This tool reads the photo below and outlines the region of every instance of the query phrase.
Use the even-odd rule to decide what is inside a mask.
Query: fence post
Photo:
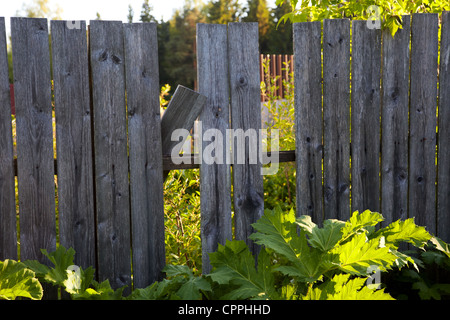
[[[86,22],[80,22],[80,29],[68,29],[66,21],[58,21],[52,20],[51,26],[55,106],[56,128],[56,140],[58,160],[57,170],[58,186],[59,227],[60,243],[67,248],[72,247],[76,252],[75,263],[84,268],[91,266],[96,268],[95,249],[95,212],[93,186],[93,171],[89,82],[88,57],[86,33]]]
[[[391,35],[389,30],[382,30],[383,43],[382,64],[382,123],[381,184],[381,211],[386,220],[381,223],[385,226],[399,219],[404,219],[408,217],[408,139],[409,85],[409,70],[410,54],[409,50],[410,36],[410,16],[403,16],[403,28],[398,30],[394,38]]]
[[[5,21],[2,16],[0,19],[0,151],[0,240],[0,260],[9,259],[17,259],[17,243],[16,220],[15,195],[14,161],[11,116],[11,103],[6,43],[5,26]]]
[[[20,210],[20,260],[35,259],[47,264],[47,258],[41,253],[41,249],[56,250],[55,204],[54,163],[52,119],[52,112],[49,44],[47,19],[11,18],[11,29],[15,85],[16,121],[18,168],[19,200]],[[35,226],[39,220],[39,227]]]
[[[124,44],[122,23],[117,21],[95,21],[90,21],[90,56],[94,125],[94,143],[97,226],[98,274],[100,282],[108,278],[113,288],[117,288],[127,285],[126,292],[130,292],[131,284],[131,264],[129,182],[125,96]]]
[[[124,36],[128,122],[130,180],[133,274],[133,288],[142,288],[162,279],[162,270],[165,264],[164,208],[162,151],[161,136],[161,123],[159,97],[159,85],[157,32],[156,23],[136,23],[132,24],[124,24]]]
[[[233,130],[241,129],[245,132],[250,129],[258,131],[261,127],[260,83],[259,66],[258,23],[229,23],[228,30],[229,70],[231,101],[231,122]],[[264,211],[263,178],[261,172],[262,166],[258,159],[256,164],[249,163],[250,150],[251,143],[241,145],[237,145],[233,138],[233,189],[235,220],[235,237],[239,240],[245,240],[252,253],[256,255],[260,247],[247,238],[254,232],[251,224],[255,222],[262,216]],[[237,163],[237,151],[245,152],[245,163]],[[240,148],[246,150],[238,150]]]
[[[417,225],[426,225],[429,232],[436,234],[436,228],[436,185],[436,168],[435,164],[436,142],[437,73],[438,43],[438,14],[414,14],[412,18],[411,63],[410,106],[410,144],[409,156],[410,160],[409,169],[409,217],[415,217]]]
[[[441,51],[440,60],[439,83],[439,122],[438,171],[439,175],[438,180],[438,200],[437,235],[445,241],[450,243],[450,216],[449,212],[450,204],[450,128],[449,124],[450,122],[450,11],[442,13],[441,34]]]
[[[352,193],[351,211],[360,211],[369,210],[379,212],[380,208],[380,116],[381,109],[380,102],[381,60],[381,29],[367,29],[367,21],[352,21],[352,60],[351,129],[351,171]]]
[[[211,24],[197,24],[197,64],[199,92],[207,97],[207,102],[199,118],[202,124],[202,130],[199,134],[201,140],[205,131],[214,129],[221,133],[221,137],[216,135],[210,144],[216,147],[226,146],[226,131],[229,127],[229,91],[228,70],[227,25]],[[201,228],[202,250],[202,273],[207,275],[211,270],[208,253],[213,252],[217,249],[218,243],[224,245],[227,239],[232,241],[231,196],[231,179],[230,164],[226,162],[226,154],[222,151],[222,158],[216,157],[215,162],[211,164],[202,162],[200,166]],[[207,147],[205,141],[199,152],[203,153]]]
[[[346,19],[325,19],[323,23],[323,84],[324,142],[324,218],[345,220],[350,217],[350,118],[350,103],[349,99],[350,87],[350,21]]]
[[[315,222],[320,224],[323,220],[323,197],[322,174],[323,135],[322,104],[321,29],[321,22],[313,22],[297,23],[293,24],[294,54],[295,108],[296,140],[296,169],[297,215],[310,215]]]

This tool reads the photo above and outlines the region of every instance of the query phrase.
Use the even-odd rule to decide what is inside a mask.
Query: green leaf
[[[201,299],[201,291],[212,291],[211,286],[209,282],[204,278],[200,276],[198,277],[193,274],[189,267],[182,265],[167,265],[163,270],[170,279],[168,281],[178,282],[179,288],[176,292],[176,294],[180,299],[185,300],[197,300]]]
[[[67,269],[74,264],[74,258],[75,252],[73,248],[67,249],[60,245],[54,252],[48,253],[48,251],[44,249],[41,249],[41,252],[51,261],[54,266],[53,268],[44,265],[34,260],[26,261],[24,263],[35,272],[37,276],[47,282],[51,283],[55,285],[59,285],[63,286],[64,282],[67,278]]]
[[[348,242],[332,250],[331,253],[338,255],[339,265],[339,269],[347,273],[364,276],[368,274],[368,269],[373,266],[377,266],[382,271],[384,271],[391,267],[397,258],[395,255],[390,252],[388,247],[379,247],[379,238],[366,241],[366,235],[362,233],[356,235]]]
[[[369,289],[365,284],[367,279],[365,278],[356,278],[350,279],[350,274],[336,274],[331,280],[326,282],[320,286],[310,289],[306,295],[301,297],[306,300],[393,300],[392,296],[384,292],[384,289],[380,290]]]
[[[0,299],[14,300],[18,297],[23,297],[35,300],[40,300],[43,295],[43,290],[41,284],[35,276],[35,273],[24,264],[16,261],[8,259],[4,261],[0,261]]]
[[[445,242],[439,238],[437,237],[432,237],[430,240],[431,243],[435,245],[435,248],[443,253],[448,257],[450,258],[450,245]]]
[[[315,281],[321,278],[324,269],[322,265],[323,261],[322,256],[322,252],[308,246],[306,236],[304,232],[297,233],[297,227],[295,223],[295,213],[292,209],[288,214],[283,213],[280,207],[278,207],[273,210],[265,210],[265,214],[256,223],[252,225],[257,232],[249,237],[257,243],[264,246],[283,256],[290,261],[293,265],[281,266],[275,269],[275,270],[291,276],[297,277],[299,281],[306,282]]]
[[[217,251],[209,254],[210,258],[210,262],[214,269],[209,276],[214,281],[222,285],[230,284],[230,290],[221,298],[230,300],[243,299],[275,299],[277,296],[274,287],[274,280],[270,264],[270,258],[265,250],[261,250],[258,260],[258,270],[255,266],[255,259],[251,254],[244,241],[227,241],[225,246],[219,244]]]
[[[342,236],[341,230],[345,225],[345,223],[341,221],[332,219],[326,220],[325,219],[323,228],[320,228],[312,222],[310,216],[302,216],[297,219],[296,223],[308,234],[308,243],[312,246],[324,252],[326,252],[330,250],[341,240]]]
[[[359,211],[354,211],[350,219],[345,222],[345,226],[342,229],[342,240],[344,241],[352,236],[361,232],[371,231],[371,227],[373,227],[380,222],[384,220],[383,216],[379,213],[367,210],[359,214]]]
[[[374,236],[384,236],[386,246],[392,246],[398,248],[399,243],[402,242],[410,243],[419,248],[423,248],[426,244],[432,237],[426,230],[424,227],[418,226],[414,223],[414,218],[403,220],[398,220],[392,223],[386,227],[379,230]]]

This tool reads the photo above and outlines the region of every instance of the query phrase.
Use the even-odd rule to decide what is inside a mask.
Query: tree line
[[[143,0],[140,12],[136,17],[131,6],[128,7],[127,22],[157,22],[160,83],[162,85],[169,84],[173,91],[179,84],[195,89],[196,85],[196,23],[211,23],[226,24],[232,22],[259,22],[259,32],[260,52],[264,54],[292,54],[292,23],[278,23],[283,16],[291,11],[291,6],[288,2],[275,8],[269,8],[266,0],[247,0],[245,4],[238,0],[185,0],[184,5],[175,11],[171,18],[167,20],[157,20],[153,14],[153,8],[149,0]],[[34,0],[30,3],[24,4],[21,10],[17,11],[16,16],[33,17],[44,17],[50,19],[61,19],[62,9],[58,6],[52,7],[48,0]],[[8,56],[10,71],[10,82],[13,82],[12,57],[11,47],[8,45]],[[101,13],[97,12],[96,19],[101,21]]]
[[[178,83],[191,88],[196,88],[196,23],[211,23],[226,24],[230,22],[259,22],[259,32],[260,52],[264,54],[292,54],[292,25],[288,23],[278,23],[281,17],[291,11],[289,3],[273,8],[269,8],[266,0],[249,0],[244,4],[237,0],[210,0],[206,3],[193,0],[185,0],[183,7],[175,11],[172,17],[166,21],[162,20],[158,21],[153,15],[153,9],[148,0],[144,0],[138,20],[134,16],[133,10],[129,6],[128,21],[158,22],[158,41],[160,84],[170,84],[173,90]]]

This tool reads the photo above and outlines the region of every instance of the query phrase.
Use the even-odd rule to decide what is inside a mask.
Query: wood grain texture
[[[350,217],[350,109],[350,102],[349,98],[350,88],[350,22],[346,19],[325,19],[323,25],[323,92],[324,128],[324,218],[346,220]]]
[[[172,141],[172,134],[175,129],[185,129],[189,131],[193,128],[195,120],[198,118],[206,102],[206,97],[186,87],[179,85],[176,90],[163,115],[161,125],[162,151],[164,155],[179,154],[181,147],[179,147],[179,141]],[[176,150],[172,149],[177,146]]]
[[[351,212],[369,210],[379,212],[380,208],[380,121],[381,112],[380,99],[381,65],[381,30],[367,28],[367,21],[352,21],[352,48],[351,119],[351,179],[352,187]]]
[[[34,259],[49,265],[48,259],[41,253],[41,249],[45,249],[50,252],[56,250],[55,193],[53,151],[52,109],[50,67],[49,39],[47,19],[11,18],[11,30],[14,74],[14,88],[16,112],[16,129],[17,139],[19,207],[20,213],[20,260]]]
[[[131,286],[131,268],[130,209],[127,144],[124,55],[123,26],[121,22],[115,21],[96,21],[90,21],[90,61],[91,69],[94,125],[96,205],[97,217],[97,242],[98,270],[99,280],[109,279],[113,289],[127,285],[129,291]]]
[[[161,123],[159,97],[159,84],[157,30],[156,23],[124,24],[124,35],[126,78],[128,118],[130,177],[132,235],[133,269],[133,280],[134,288],[143,288],[162,278],[162,270],[165,264],[163,174],[161,132]]]
[[[408,138],[409,132],[408,123],[409,101],[409,74],[410,52],[409,48],[410,38],[410,16],[403,16],[403,28],[398,30],[394,38],[391,35],[389,30],[383,30],[382,35],[383,39],[382,68],[382,140],[381,165],[381,212],[386,219],[381,223],[385,226],[399,219],[406,219],[408,215]]]
[[[199,92],[207,97],[206,104],[199,118],[202,124],[202,134],[211,129],[217,129],[222,135],[221,147],[225,146],[226,131],[229,127],[229,111],[228,53],[227,46],[227,25],[197,24],[197,63]],[[208,253],[216,251],[219,243],[225,245],[226,240],[232,240],[231,197],[231,177],[230,164],[226,164],[226,155],[222,152],[222,158],[210,164],[203,161],[200,166],[200,185],[201,219],[202,259],[202,273],[207,275],[211,270]],[[202,155],[205,150],[206,146],[210,144],[219,147],[218,141],[208,143],[203,141],[202,148]]]
[[[426,225],[429,232],[436,234],[436,167],[435,163],[436,143],[436,121],[437,93],[438,23],[438,14],[415,14],[412,18],[411,60],[410,113],[409,188],[409,217],[414,217],[417,225]]]
[[[93,176],[90,97],[89,88],[88,51],[87,46],[86,25],[85,21],[80,22],[80,29],[68,29],[66,21],[58,21],[52,20],[51,25],[54,88],[58,166],[57,165],[58,185],[59,233],[61,245],[67,248],[72,247],[76,252],[74,263],[84,268],[92,266],[96,269],[95,246],[95,218]]]
[[[450,242],[450,152],[450,128],[448,124],[450,123],[450,11],[442,12],[441,35],[440,69],[439,72],[439,129],[438,133],[439,137],[438,154],[438,187],[437,232],[437,236],[446,242]]]
[[[229,23],[228,28],[229,73],[231,100],[231,124],[234,131],[241,129],[245,132],[252,129],[257,130],[261,128],[260,84],[259,67],[258,23]],[[232,143],[233,147],[233,188],[235,219],[235,239],[246,241],[252,253],[256,255],[260,248],[247,238],[254,232],[251,224],[256,222],[263,214],[264,209],[262,165],[258,161],[254,164],[250,163],[249,158],[256,156],[250,153],[250,148],[256,149],[254,145],[247,144],[247,146],[236,143],[238,139],[234,139]],[[241,151],[245,155],[243,164],[238,163],[237,156]]]
[[[322,173],[323,135],[322,106],[322,84],[321,51],[321,22],[316,22],[294,23],[294,63],[295,97],[296,149],[296,168],[297,216],[310,215],[315,223],[321,224],[323,220],[323,196]]]
[[[0,17],[0,151],[0,235],[0,260],[11,259],[17,260],[17,243],[16,220],[15,194],[14,161],[12,132],[11,113],[11,105],[7,53],[7,47],[5,31],[5,22],[4,18]]]

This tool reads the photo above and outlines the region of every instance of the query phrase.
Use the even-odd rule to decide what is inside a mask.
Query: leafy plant
[[[36,277],[34,272],[28,268],[23,263],[8,259],[4,261],[0,261],[0,299],[13,300],[19,297],[28,298],[34,300],[38,300],[42,298],[43,292],[42,286]]]
[[[391,32],[393,37],[398,29],[402,29],[402,15],[407,15],[417,13],[440,13],[445,10],[450,10],[450,3],[446,0],[440,0],[432,1],[428,0],[394,1],[385,0],[381,1],[370,0],[352,1],[339,1],[317,0],[312,1],[286,0],[277,0],[275,5],[280,6],[286,2],[291,5],[292,11],[286,14],[280,19],[279,23],[289,21],[293,23],[297,22],[312,21],[336,18],[348,18],[357,20],[376,19],[380,18],[381,28],[388,28]],[[379,12],[375,12],[371,6],[375,6]]]
[[[393,269],[415,264],[411,257],[398,251],[400,242],[408,242],[422,249],[432,236],[422,227],[415,225],[413,219],[398,221],[376,231],[375,226],[384,219],[381,214],[368,211],[361,213],[355,212],[348,221],[326,220],[321,228],[311,221],[309,215],[296,218],[293,210],[286,214],[279,208],[272,210],[266,210],[264,216],[252,226],[258,231],[251,235],[251,239],[262,246],[256,267],[254,263],[255,259],[242,241],[230,241],[209,256],[213,269],[210,275],[212,280],[229,288],[221,298],[236,299],[393,299],[384,289],[372,288],[364,285],[371,275],[374,269],[386,272]]]

